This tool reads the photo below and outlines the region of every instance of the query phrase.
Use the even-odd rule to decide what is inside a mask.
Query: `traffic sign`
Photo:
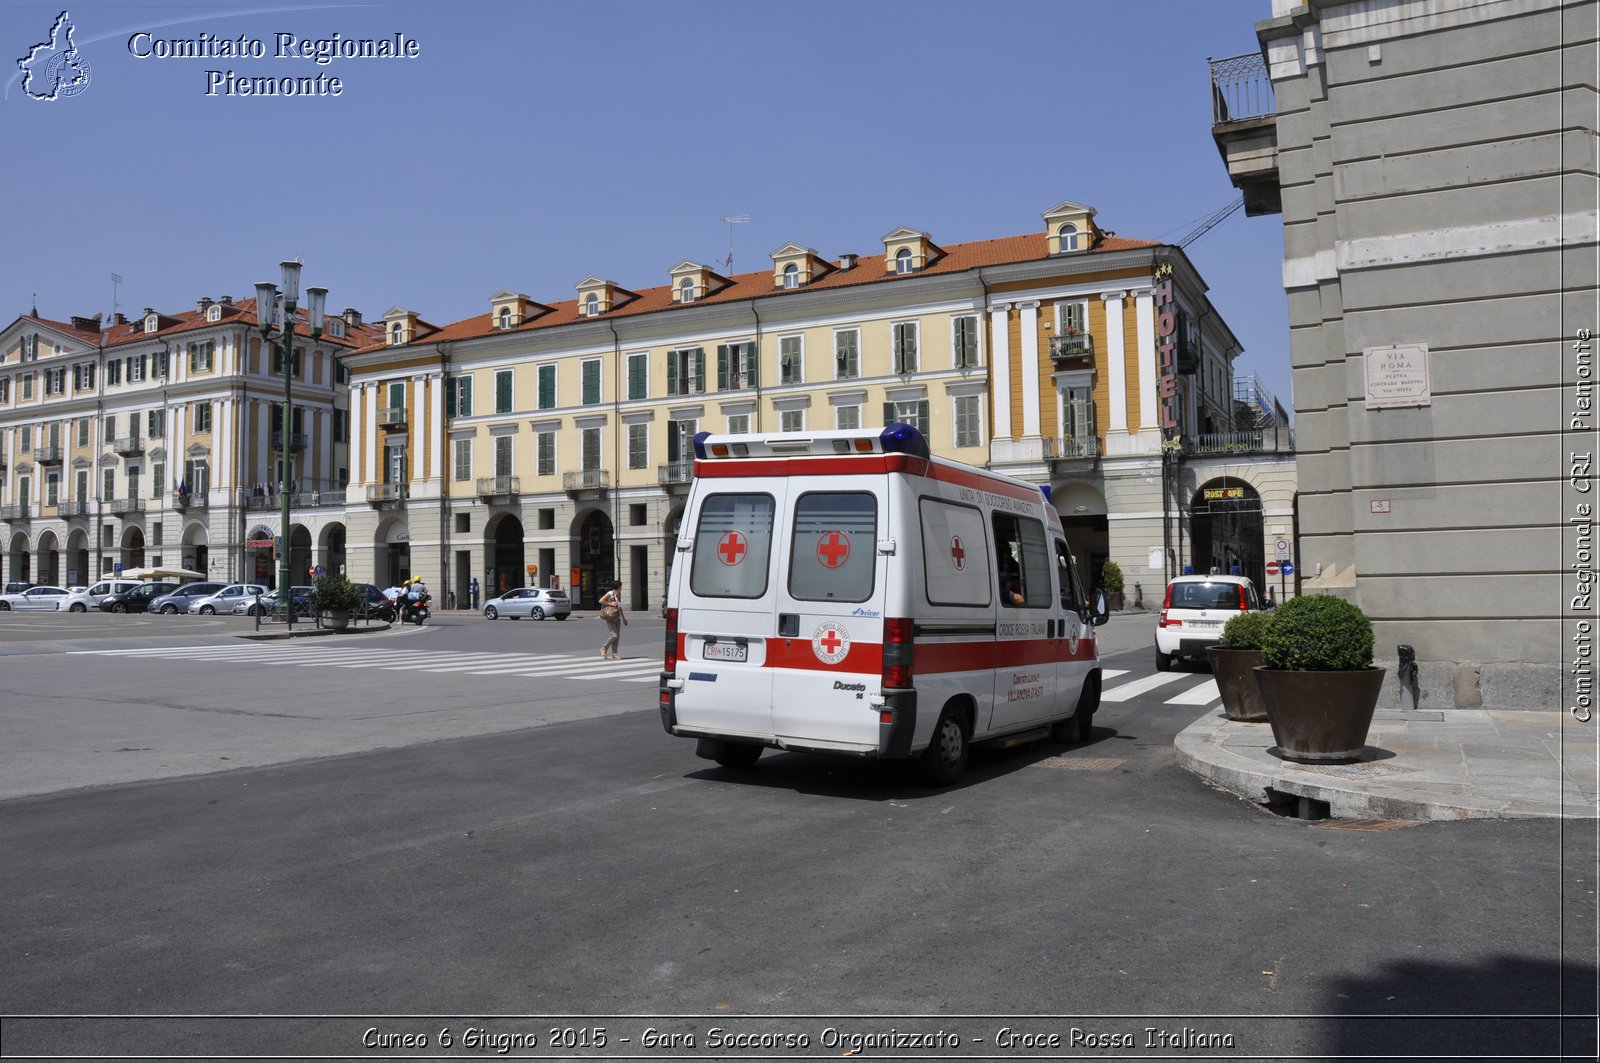
[[[1277,556],[1277,560],[1282,561],[1287,560],[1290,555],[1290,544],[1288,540],[1280,537],[1276,539],[1275,546],[1275,551]]]
[[[123,571],[123,564],[119,561],[114,563],[114,575],[121,575]]]
[[[1266,563],[1266,575],[1278,575],[1280,570],[1278,562],[1274,561],[1270,561]]]
[[[1285,560],[1281,565],[1281,570],[1284,575],[1293,575],[1295,567],[1293,563]]]

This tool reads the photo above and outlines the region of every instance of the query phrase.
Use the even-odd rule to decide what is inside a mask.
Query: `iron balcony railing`
[[[1097,436],[1046,438],[1046,456],[1058,460],[1093,459],[1100,457]]]
[[[402,501],[408,497],[407,485],[403,483],[379,483],[368,485],[366,489],[366,498],[369,503],[376,503]]]
[[[478,497],[512,496],[520,494],[520,482],[518,476],[506,476],[485,477],[477,479],[477,493]]]
[[[107,510],[113,514],[122,514],[143,512],[145,508],[144,499],[133,497],[121,498],[110,500],[106,505]]]
[[[42,465],[60,464],[62,460],[62,446],[38,445],[33,448],[33,454],[35,461]]]
[[[1261,53],[1255,52],[1221,59],[1209,59],[1214,125],[1276,115],[1273,88],[1265,59]]]
[[[0,506],[0,520],[14,521],[31,519],[30,508],[27,503]]]
[[[171,507],[179,510],[198,509],[208,508],[207,492],[173,491],[170,496]]]
[[[402,406],[397,407],[382,407],[377,410],[377,422],[381,427],[402,426],[407,423],[406,409]]]
[[[121,456],[136,456],[144,453],[144,444],[141,436],[129,436],[115,439],[112,444],[112,451]]]
[[[1200,434],[1183,438],[1182,445],[1183,453],[1187,456],[1204,456],[1234,454],[1293,453],[1295,448],[1294,436],[1291,430],[1286,428],[1267,428],[1234,432]]]
[[[303,433],[290,432],[288,440],[289,451],[303,451],[307,445],[307,435]],[[273,450],[281,450],[283,445],[283,433],[279,431],[272,431],[270,445]]]
[[[69,499],[61,502],[58,508],[59,514],[63,516],[87,516],[91,511],[89,502],[84,499]]]
[[[582,470],[565,472],[563,476],[564,490],[570,492],[588,490],[607,490],[610,485],[609,470]]]
[[[693,475],[693,463],[687,461],[664,464],[658,467],[658,484],[664,486],[687,484],[691,482]]]

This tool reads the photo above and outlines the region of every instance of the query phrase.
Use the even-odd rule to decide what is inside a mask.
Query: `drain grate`
[[[1126,763],[1125,759],[1111,758],[1076,758],[1061,756],[1055,756],[1038,761],[1032,766],[1064,770],[1091,771],[1113,771]]]
[[[1395,830],[1418,825],[1422,821],[1394,819],[1366,818],[1352,818],[1348,819],[1329,820],[1315,824],[1317,829],[1326,829],[1364,831],[1384,831]]]
[[[1414,773],[1416,769],[1408,767],[1372,762],[1362,762],[1346,765],[1328,765],[1297,763],[1292,766],[1297,771],[1305,771],[1337,777],[1346,777],[1354,775],[1365,776],[1373,775],[1390,776]]]

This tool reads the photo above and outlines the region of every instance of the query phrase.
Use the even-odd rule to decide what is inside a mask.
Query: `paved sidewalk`
[[[1269,724],[1229,721],[1218,706],[1179,734],[1175,742],[1179,763],[1216,786],[1258,803],[1285,801],[1303,813],[1321,810],[1293,799],[1325,802],[1332,817],[1413,820],[1548,817],[1589,818],[1600,816],[1600,719],[1583,724],[1558,711],[1447,710],[1405,712],[1381,709],[1374,718],[1362,760],[1346,765],[1310,765],[1281,760],[1270,751],[1274,746]]]

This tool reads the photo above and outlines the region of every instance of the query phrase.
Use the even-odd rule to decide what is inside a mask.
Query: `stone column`
[[[1040,392],[1038,330],[1038,310],[1040,303],[1036,301],[1016,303],[1020,316],[1020,341],[1021,377],[1023,400],[1023,419],[1022,432],[1024,438],[1036,438],[1040,436]]]
[[[1136,313],[1140,433],[1154,432],[1159,438],[1160,430],[1158,385],[1159,373],[1158,354],[1155,341],[1155,323],[1153,305],[1153,288],[1136,290]]]
[[[1105,305],[1106,325],[1106,347],[1103,357],[1109,396],[1109,416],[1108,433],[1125,433],[1128,427],[1127,416],[1127,390],[1123,309],[1126,291],[1120,290],[1100,294]]]
[[[1008,332],[1010,303],[999,303],[990,306],[992,374],[994,383],[993,392],[993,439],[1010,441],[1012,433],[1010,407],[1011,390],[1009,337]]]

